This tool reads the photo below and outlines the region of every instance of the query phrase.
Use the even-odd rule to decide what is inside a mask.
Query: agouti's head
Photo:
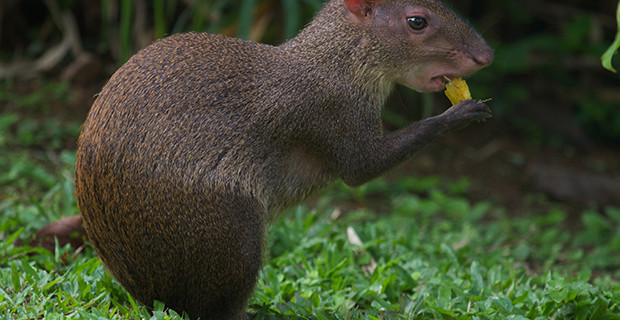
[[[363,41],[367,41],[375,58],[384,62],[381,72],[396,82],[418,91],[434,91],[441,90],[446,77],[452,78],[468,75],[490,64],[494,56],[493,50],[477,32],[451,10],[438,0],[343,0],[350,13],[348,18],[355,24],[364,29],[367,36]]]

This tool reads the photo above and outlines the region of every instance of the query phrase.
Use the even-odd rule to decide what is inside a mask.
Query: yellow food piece
[[[452,104],[454,106],[458,104],[463,101],[472,99],[472,97],[467,84],[462,78],[456,78],[446,83],[445,88],[446,86],[445,95],[448,97]]]

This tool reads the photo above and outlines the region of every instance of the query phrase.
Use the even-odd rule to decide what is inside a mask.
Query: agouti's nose
[[[494,51],[490,46],[486,45],[485,47],[475,51],[472,56],[473,60],[478,64],[482,66],[487,66],[491,64],[494,58]]]

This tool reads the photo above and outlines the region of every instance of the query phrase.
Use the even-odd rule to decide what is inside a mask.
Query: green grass
[[[271,227],[265,262],[250,308],[260,319],[310,318],[315,319],[620,319],[620,210],[611,208],[601,212],[584,212],[576,231],[567,231],[569,215],[557,206],[550,205],[546,211],[517,216],[490,202],[473,203],[461,195],[468,187],[468,179],[452,181],[437,177],[408,177],[392,183],[381,179],[354,190],[338,184],[310,205],[291,209]],[[61,217],[77,213],[72,191],[72,151],[38,153],[33,151],[31,157],[5,149],[0,178],[3,197],[0,201],[0,319],[179,319],[179,315],[158,304],[154,311],[137,304],[105,270],[91,248],[76,254],[70,247],[58,248],[56,255],[39,249],[13,246],[15,237],[28,239],[42,226]],[[361,237],[363,247],[352,245],[345,234],[349,226]],[[377,266],[372,275],[365,274],[363,267],[376,260]],[[341,212],[340,219],[331,218],[335,209]]]

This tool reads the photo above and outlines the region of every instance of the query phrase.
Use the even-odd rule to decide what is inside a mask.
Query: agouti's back
[[[94,145],[105,146],[106,152],[98,152],[95,160],[114,165],[108,169],[124,175],[136,175],[129,180],[134,185],[140,178],[150,180],[156,177],[167,179],[159,187],[237,188],[260,199],[263,205],[276,209],[300,201],[289,198],[307,194],[313,187],[321,186],[334,174],[297,140],[303,138],[305,127],[314,121],[310,107],[303,111],[304,105],[316,97],[296,87],[295,75],[282,77],[286,65],[292,60],[279,48],[212,34],[190,33],[171,36],[159,41],[137,54],[114,75],[99,95],[85,124],[80,143],[81,150],[87,148],[86,139],[92,140]],[[284,190],[274,190],[280,186],[269,181],[288,181],[286,189],[295,190],[294,195]],[[321,89],[314,79],[314,93]],[[103,166],[95,165],[92,169],[103,169]]]
[[[76,167],[76,194],[88,236],[107,268],[134,297],[147,305],[158,299],[173,309],[204,319],[242,319],[260,267],[265,226],[271,216],[339,178],[354,186],[377,176],[397,164],[440,135],[489,116],[487,106],[472,100],[393,133],[383,131],[380,117],[382,104],[397,82],[423,91],[440,89],[444,76],[466,75],[492,62],[493,52],[471,28],[436,0],[410,1],[332,0],[299,36],[277,47],[210,34],[194,33],[175,35],[158,41],[136,54],[113,75],[96,99],[79,139]]]

